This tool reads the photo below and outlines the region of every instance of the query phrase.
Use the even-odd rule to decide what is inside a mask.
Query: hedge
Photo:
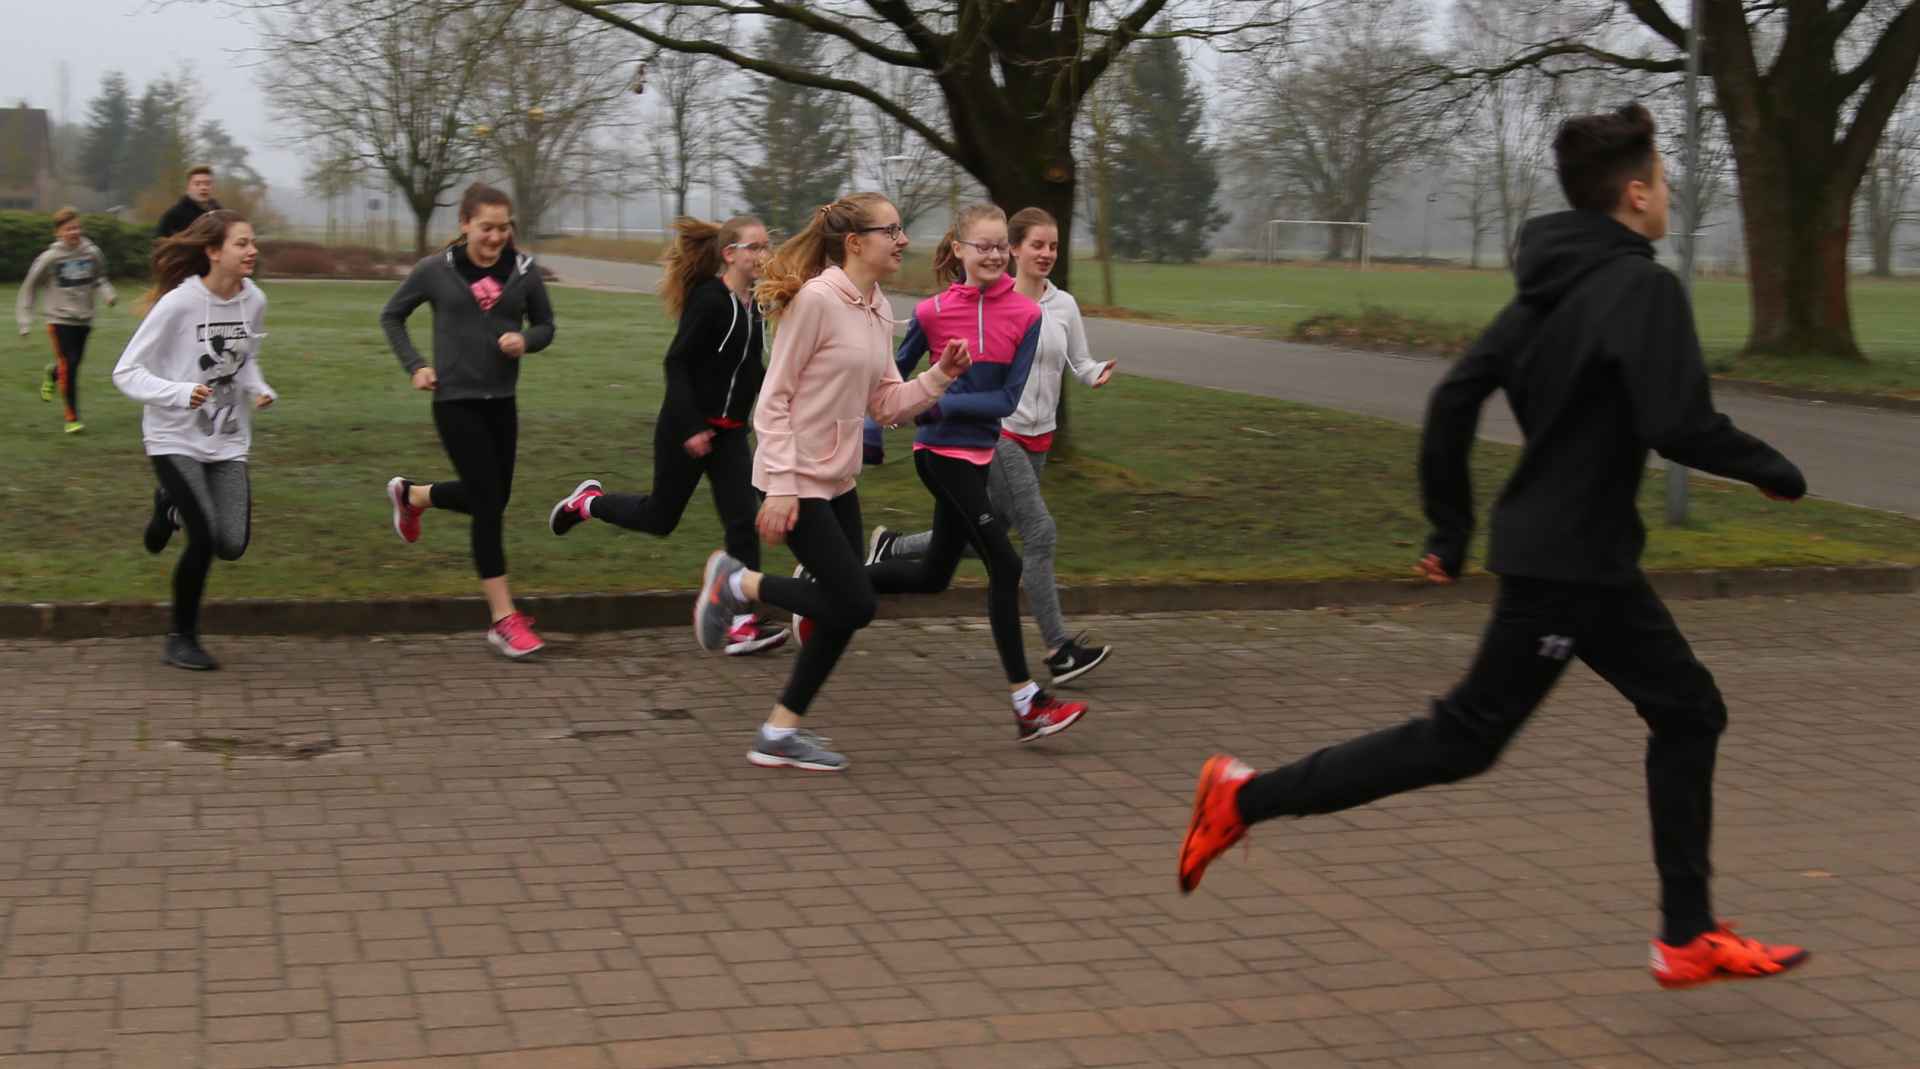
[[[105,253],[111,274],[117,278],[144,279],[148,273],[155,233],[154,223],[128,223],[106,214],[82,215],[84,233]],[[52,214],[0,210],[0,281],[21,281],[32,262],[54,240]]]

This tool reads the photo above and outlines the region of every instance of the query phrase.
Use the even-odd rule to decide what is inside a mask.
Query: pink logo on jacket
[[[955,282],[944,292],[921,301],[914,314],[926,336],[928,353],[938,355],[949,338],[958,337],[966,341],[974,363],[1011,363],[1023,338],[1043,316],[1040,305],[1015,291],[1012,275],[1005,275],[985,288]]]

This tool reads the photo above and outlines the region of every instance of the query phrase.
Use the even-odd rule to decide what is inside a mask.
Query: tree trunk
[[[410,207],[414,214],[414,251],[416,258],[423,258],[427,255],[429,246],[429,231],[437,197],[430,196],[424,197],[409,195],[407,199]]]
[[[1855,339],[1848,298],[1848,253],[1854,190],[1834,181],[1828,169],[1827,152],[1803,153],[1779,149],[1750,136],[1735,140],[1735,150],[1743,208],[1743,227],[1748,246],[1752,323],[1745,349],[1751,353],[1795,357],[1816,354],[1855,360],[1863,359]]]

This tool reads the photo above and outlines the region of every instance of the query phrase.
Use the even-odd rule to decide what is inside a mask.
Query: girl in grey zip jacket
[[[433,304],[432,364],[437,380],[435,401],[480,400],[514,396],[521,362],[502,353],[498,340],[508,333],[521,333],[525,339],[525,353],[538,353],[550,345],[556,333],[552,306],[533,256],[508,248],[515,257],[512,275],[491,307],[483,309],[456,268],[452,247],[421,260],[386,304],[380,316],[381,326],[402,367],[411,375],[427,365],[406,331],[406,318],[422,303]]]

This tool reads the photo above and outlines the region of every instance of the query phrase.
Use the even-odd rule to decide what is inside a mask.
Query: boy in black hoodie
[[[1664,927],[1649,956],[1652,973],[1662,987],[1687,987],[1724,978],[1774,975],[1807,960],[1806,951],[1742,938],[1713,918],[1708,897],[1712,775],[1726,711],[1719,692],[1638,567],[1646,536],[1635,503],[1650,450],[1703,471],[1752,483],[1773,499],[1797,500],[1807,489],[1796,466],[1714,410],[1687,295],[1676,277],[1654,261],[1652,243],[1666,234],[1668,190],[1648,111],[1635,104],[1617,112],[1569,119],[1553,142],[1560,181],[1573,210],[1532,220],[1523,228],[1517,262],[1518,295],[1431,396],[1420,456],[1421,490],[1433,529],[1419,571],[1433,582],[1451,582],[1461,574],[1473,521],[1468,462],[1482,402],[1503,388],[1525,436],[1524,453],[1493,509],[1489,569],[1501,577],[1493,616],[1466,680],[1433,705],[1432,715],[1343,743],[1262,775],[1224,754],[1204,765],[1179,866],[1182,891],[1192,892],[1210,862],[1261,820],[1339,811],[1421,787],[1461,780],[1488,770],[1576,655],[1632,702],[1650,730],[1646,767]]]

